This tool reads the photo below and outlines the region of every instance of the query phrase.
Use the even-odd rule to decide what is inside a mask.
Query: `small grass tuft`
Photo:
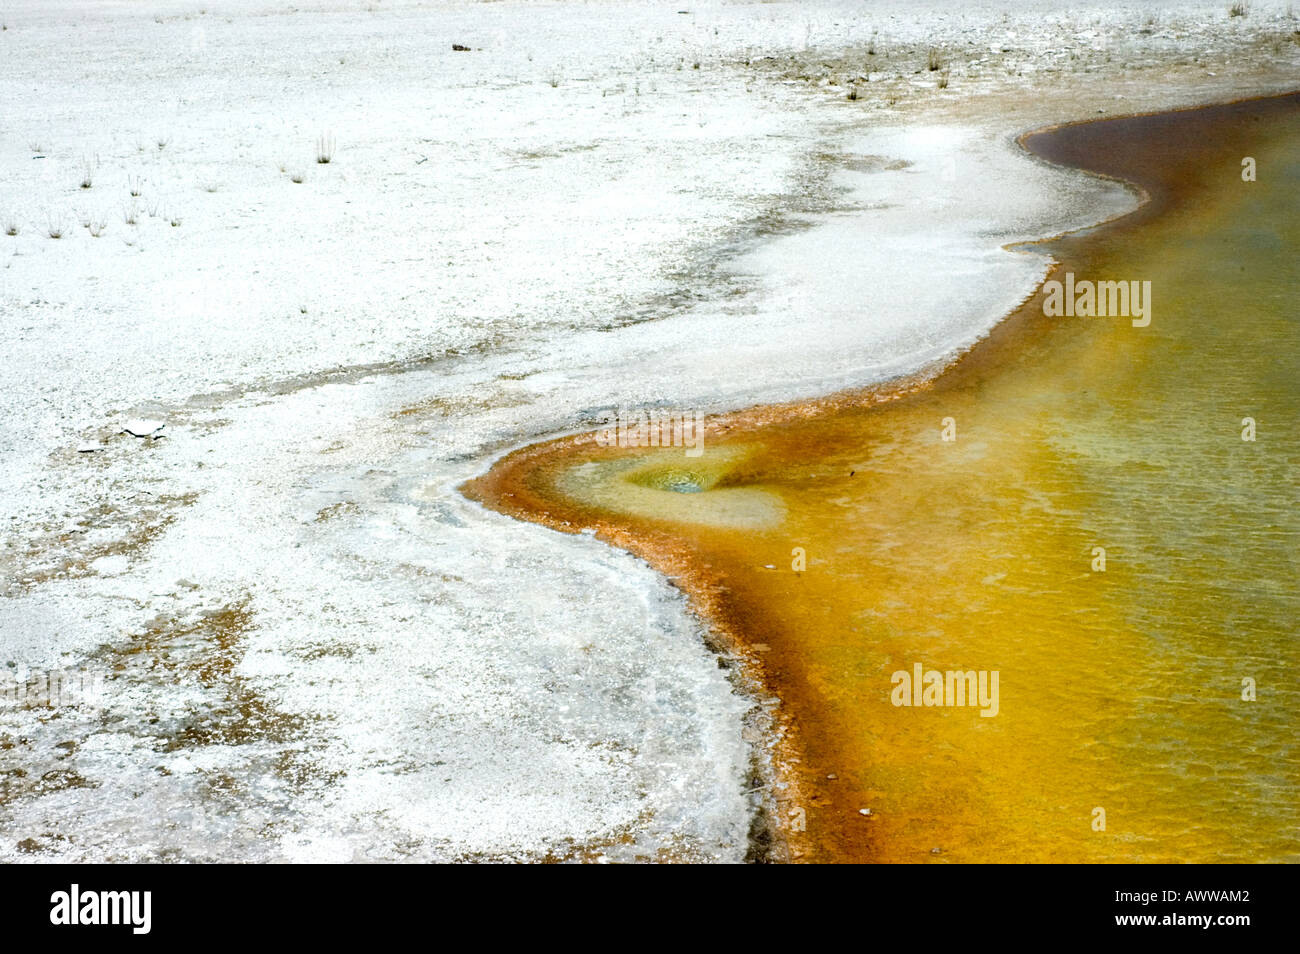
[[[336,146],[335,138],[332,133],[324,133],[317,137],[316,148],[316,160],[318,164],[329,164],[332,160],[335,152]]]
[[[1248,12],[1248,4],[1245,2],[1235,2],[1229,9],[1229,17],[1245,17]]]
[[[943,63],[937,50],[931,49],[928,54],[927,61],[927,69],[932,72],[937,71],[942,67]]]

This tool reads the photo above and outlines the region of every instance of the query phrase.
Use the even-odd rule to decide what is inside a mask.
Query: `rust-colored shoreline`
[[[723,598],[724,584],[670,530],[641,522],[629,527],[626,518],[614,521],[562,497],[549,495],[530,478],[557,461],[598,448],[595,432],[583,432],[517,448],[498,459],[488,471],[458,488],[469,498],[496,512],[570,534],[586,532],[647,562],[687,596],[694,613],[708,627],[715,648],[741,661],[743,680],[782,698],[780,683],[753,644],[762,642],[748,637],[745,622]],[[896,401],[930,388],[951,360],[910,375],[816,399],[758,406],[714,416],[706,421],[706,442],[716,441],[724,435],[822,415],[849,407],[869,407]],[[792,825],[781,806],[816,803],[819,798],[796,768],[804,763],[802,733],[785,705],[772,718],[777,811],[760,828],[777,843],[751,847],[750,856],[763,861],[795,861],[818,857],[818,847]]]
[[[776,672],[755,647],[763,643],[762,623],[726,597],[723,582],[671,525],[619,515],[616,519],[554,493],[538,475],[550,472],[563,460],[612,452],[597,446],[595,433],[582,433],[527,446],[506,454],[486,473],[462,485],[462,492],[492,510],[568,533],[593,531],[597,537],[647,561],[683,591],[717,638],[745,663],[747,675],[783,701],[776,719],[775,770],[781,791],[777,802],[833,807],[839,818],[858,810],[804,768],[804,754],[813,739],[824,750],[835,743],[800,723],[800,695],[810,691],[796,676]],[[1206,187],[1198,147],[1220,126],[1248,124],[1272,112],[1294,109],[1300,92],[1162,112],[1082,120],[1023,133],[1015,139],[1034,158],[1125,183],[1139,191],[1140,205],[1131,212],[1080,230],[1018,245],[1049,245],[1056,259],[1044,281],[1071,267],[1077,252],[1100,233],[1139,228]],[[1015,357],[1035,348],[1050,326],[1042,313],[1042,285],[973,346],[946,362],[909,377],[842,391],[819,399],[760,406],[709,418],[706,441],[852,409],[888,414],[888,407],[924,392],[967,386],[1002,369]],[[875,855],[869,833],[828,845],[793,826],[783,810],[771,822],[781,843],[772,853],[775,860],[868,860]]]

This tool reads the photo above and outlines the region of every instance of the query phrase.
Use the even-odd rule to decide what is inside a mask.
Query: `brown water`
[[[1060,278],[1151,281],[1152,321],[1142,329],[1124,317],[1044,318],[1040,294],[930,385],[881,404],[878,395],[854,395],[826,405],[752,413],[716,424],[696,460],[677,449],[618,449],[572,440],[513,454],[468,490],[494,507],[571,530],[586,525],[664,568],[752,657],[792,731],[782,819],[807,818],[787,833],[804,859],[889,861],[1300,861],[1300,707],[1297,546],[1300,541],[1300,310],[1300,96],[1066,127],[1026,138],[1031,152],[1140,183],[1153,199],[1133,216],[1049,244]],[[925,669],[998,672],[998,712],[985,718],[977,707],[903,707],[891,703],[892,673]],[[1244,156],[1257,160],[1258,182],[1241,181]],[[1256,420],[1256,441],[1242,440],[1245,417]],[[1256,680],[1256,701],[1241,698],[1246,677]],[[955,426],[955,441],[942,439],[945,418]]]

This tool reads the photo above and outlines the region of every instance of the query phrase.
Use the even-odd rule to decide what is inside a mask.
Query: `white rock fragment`
[[[141,438],[148,437],[155,438],[163,436],[159,433],[165,426],[164,421],[137,418],[128,420],[124,426],[122,432]]]
[[[104,445],[98,443],[86,442],[78,445],[76,449],[78,453],[91,453],[100,451],[104,449]]]

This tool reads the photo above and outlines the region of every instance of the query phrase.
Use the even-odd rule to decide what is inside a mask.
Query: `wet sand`
[[[516,451],[464,490],[493,509],[570,532],[585,529],[648,560],[678,584],[780,702],[777,817],[791,859],[825,861],[1240,861],[1296,859],[1295,759],[1288,754],[1295,665],[1295,469],[1299,340],[1290,307],[1295,285],[1294,146],[1300,139],[1300,95],[1064,126],[1022,137],[1032,155],[1133,183],[1149,200],[1127,217],[1040,244],[1059,262],[1048,279],[1151,280],[1154,320],[1142,329],[1126,318],[1048,318],[1041,290],[940,374],[789,406],[758,408],[710,422],[703,456],[687,459],[680,448],[608,448],[585,434]],[[1000,709],[899,707],[891,702],[892,674],[915,666],[1000,673]],[[1253,156],[1269,178],[1246,185],[1240,177],[1242,157]],[[1246,676],[1271,690],[1255,704],[1238,698]],[[1245,416],[1269,423],[1255,443],[1240,440]],[[1106,569],[1096,570],[1097,546],[1106,548]]]

